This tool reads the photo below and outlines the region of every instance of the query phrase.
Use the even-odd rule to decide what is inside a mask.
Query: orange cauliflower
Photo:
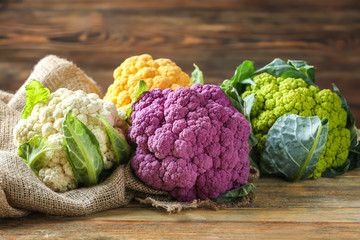
[[[140,80],[144,80],[148,88],[148,90],[158,88],[163,89],[170,88],[174,90],[180,87],[190,87],[192,84],[188,75],[182,71],[182,69],[169,59],[164,59],[162,58],[154,60],[151,55],[146,54],[138,56],[134,56],[127,59],[114,71],[114,83],[109,87],[104,99],[112,102],[119,108],[125,111],[135,97],[138,89],[138,83]]]

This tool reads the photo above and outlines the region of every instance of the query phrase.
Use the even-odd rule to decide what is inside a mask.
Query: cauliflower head
[[[285,78],[277,78],[267,73],[263,73],[254,77],[253,81],[256,83],[256,86],[248,85],[245,92],[241,95],[242,99],[254,92],[256,101],[251,111],[251,121],[254,133],[260,140],[258,146],[258,150],[262,151],[268,131],[278,118],[288,113],[292,113],[304,117],[317,116],[321,119],[325,117],[329,119],[329,129],[328,138],[324,149],[316,167],[310,177],[317,178],[328,168],[333,167],[339,167],[345,162],[348,155],[348,149],[350,145],[350,131],[346,128],[347,114],[343,108],[341,100],[337,94],[328,89],[320,91],[317,87],[308,85],[303,79]]]
[[[212,85],[205,85],[195,84],[191,87],[180,87],[175,91],[171,89],[154,89],[144,93],[133,107],[133,111],[130,117],[132,125],[128,130],[128,138],[131,143],[137,146],[131,165],[138,177],[148,185],[155,189],[169,191],[172,196],[180,201],[190,201],[196,199],[215,199],[220,194],[230,189],[239,187],[247,182],[249,171],[249,146],[247,140],[251,131],[251,126],[244,116],[235,109],[220,87]]]
[[[138,83],[140,80],[144,80],[149,90],[157,88],[165,89],[168,88],[175,89],[181,86],[186,87],[192,86],[191,85],[189,76],[185,73],[173,62],[171,60],[162,58],[154,60],[149,54],[144,54],[139,56],[134,56],[127,59],[115,70],[113,75],[115,80],[113,84],[109,87],[104,99],[112,102],[119,108],[125,111],[135,97],[138,89]]]
[[[109,170],[112,166],[115,159],[114,151],[105,129],[100,121],[96,116],[100,115],[119,131],[120,135],[125,136],[120,130],[127,125],[125,121],[118,117],[118,112],[116,107],[113,103],[100,99],[99,96],[93,93],[88,94],[80,90],[76,91],[72,91],[64,88],[60,88],[49,96],[45,103],[37,103],[28,118],[20,120],[14,129],[14,144],[18,147],[33,137],[39,135],[46,138],[53,144],[62,148],[55,151],[48,165],[40,169],[38,173],[39,178],[50,188],[55,191],[64,192],[76,188],[75,179],[72,169],[67,160],[64,147],[62,125],[65,116],[69,110],[72,110],[73,114],[93,132],[99,143],[104,162],[104,168]]]

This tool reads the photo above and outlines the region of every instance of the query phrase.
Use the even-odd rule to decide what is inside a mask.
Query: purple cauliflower
[[[195,199],[213,199],[228,190],[239,187],[247,182],[249,171],[249,162],[248,158],[249,148],[247,140],[251,131],[250,123],[246,120],[244,116],[235,109],[220,87],[213,85],[206,85],[194,84],[191,88],[181,87],[175,91],[170,89],[163,90],[159,89],[154,89],[144,93],[133,107],[133,111],[130,118],[132,125],[128,130],[128,136],[131,144],[136,145],[136,151],[131,163],[133,169],[138,177],[145,183],[155,189],[169,191],[172,196],[180,201],[191,201]]]

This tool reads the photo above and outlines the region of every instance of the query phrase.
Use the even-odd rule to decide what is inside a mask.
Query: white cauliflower
[[[100,115],[124,137],[124,133],[120,130],[126,126],[126,122],[119,117],[117,109],[113,103],[100,99],[98,95],[92,93],[88,94],[80,90],[76,91],[72,91],[64,88],[62,88],[51,94],[45,103],[37,103],[34,107],[29,117],[20,120],[14,129],[14,142],[17,147],[26,142],[34,136],[39,135],[46,138],[50,142],[61,149],[55,151],[49,163],[38,171],[38,177],[50,188],[55,191],[64,192],[76,188],[75,179],[72,169],[66,158],[63,140],[63,134],[62,125],[65,115],[71,110],[74,115],[91,130],[98,140],[104,163],[104,169],[110,169],[116,160],[113,148],[106,131],[101,121],[95,116]]]

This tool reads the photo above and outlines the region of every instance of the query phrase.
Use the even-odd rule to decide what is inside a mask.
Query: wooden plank
[[[262,210],[248,212],[238,211],[231,215],[240,217],[230,221],[225,214],[231,213],[231,211],[221,214],[219,212],[209,215],[210,210],[206,211],[188,211],[193,212],[192,216],[184,217],[180,214],[170,215],[154,210],[146,210],[130,209],[130,211],[122,211],[125,209],[118,209],[120,210],[112,211],[113,215],[101,217],[96,216],[86,219],[82,218],[68,219],[49,217],[43,218],[35,215],[26,221],[24,219],[16,221],[11,220],[7,221],[0,232],[3,239],[29,239],[42,236],[48,238],[65,238],[87,239],[90,237],[93,239],[103,238],[128,237],[134,237],[150,239],[165,238],[180,239],[194,237],[203,239],[216,238],[222,238],[226,239],[233,238],[263,238],[267,238],[272,237],[281,238],[285,237],[299,239],[304,239],[304,237],[330,237],[335,234],[347,239],[356,239],[360,233],[360,223],[358,221],[344,222],[341,218],[341,222],[327,219],[332,216],[316,210],[307,217],[312,221],[302,221],[302,213],[301,209],[292,217],[298,221],[287,222],[288,213],[283,211],[277,213],[284,214],[284,220],[280,216],[275,220],[269,220],[274,212],[263,212],[263,217],[257,219],[257,214]],[[316,221],[318,214],[322,214],[325,221]],[[249,221],[243,220],[247,213]],[[203,220],[210,217],[215,217],[215,219]],[[344,214],[349,213],[345,209]],[[312,211],[308,208],[308,212]]]

